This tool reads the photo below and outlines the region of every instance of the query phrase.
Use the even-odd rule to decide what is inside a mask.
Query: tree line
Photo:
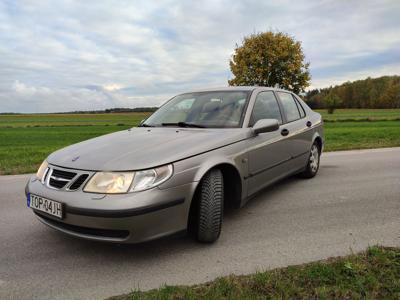
[[[119,113],[138,112],[152,112],[156,111],[159,107],[138,107],[134,108],[113,108],[101,110],[81,111],[60,112],[54,114],[89,114],[108,113]]]
[[[400,76],[384,76],[377,78],[368,78],[363,80],[359,80],[352,82],[347,82],[337,86],[319,89],[314,89],[307,92],[305,96],[306,102],[313,108],[331,109],[340,108],[400,108]]]
[[[101,110],[80,110],[64,112],[59,112],[49,113],[52,114],[94,114],[115,113],[119,113],[140,112],[152,112],[156,111],[159,107],[137,107],[135,108],[113,108]],[[13,115],[34,114],[47,114],[45,113],[27,113],[5,112],[0,112],[0,115]]]

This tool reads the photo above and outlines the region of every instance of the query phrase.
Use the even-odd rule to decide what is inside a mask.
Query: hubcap
[[[317,171],[319,162],[319,151],[317,146],[315,145],[313,145],[311,149],[310,160],[310,167],[312,172],[315,173]]]

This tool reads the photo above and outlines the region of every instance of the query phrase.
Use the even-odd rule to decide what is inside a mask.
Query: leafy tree
[[[375,107],[378,103],[378,101],[380,97],[379,92],[377,88],[378,87],[372,86],[370,90],[369,91],[369,100],[366,107]]]
[[[400,84],[391,84],[387,89],[385,95],[384,93],[380,99],[381,103],[381,105],[385,108],[400,108]]]
[[[332,92],[330,92],[324,99],[325,102],[327,107],[328,111],[329,114],[333,114],[334,110],[340,105],[342,101],[341,98],[334,93]]]
[[[296,41],[290,36],[281,32],[276,33],[270,31],[262,33],[255,34],[245,37],[241,46],[236,45],[235,52],[230,63],[230,68],[235,78],[228,81],[229,85],[238,86],[248,85],[267,86],[275,86],[277,83],[281,87],[292,91],[296,93],[304,92],[305,88],[309,86],[310,79],[309,64],[304,62],[304,56],[300,42]]]

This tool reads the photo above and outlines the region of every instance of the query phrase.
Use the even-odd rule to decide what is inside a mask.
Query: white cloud
[[[364,79],[368,77],[375,78],[383,76],[398,75],[400,74],[400,64],[399,63],[386,66],[378,66],[374,68],[366,70],[357,70],[347,73],[335,76],[334,78],[323,78],[314,80],[312,86],[311,84],[310,89],[325,87],[339,85],[345,82],[357,80]]]
[[[14,90],[17,95],[28,96],[34,96],[39,93],[42,94],[47,94],[51,93],[50,89],[49,89],[45,87],[39,87],[27,86],[27,85],[16,80],[13,85],[12,88]]]
[[[243,37],[254,32],[274,29],[287,32],[302,42],[306,57],[311,62],[312,86],[318,87],[386,72],[398,73],[397,63],[400,51],[399,19],[400,1],[298,1],[265,1],[250,0],[228,1],[132,1],[85,1],[59,0],[56,5],[51,1],[32,1],[0,2],[0,111],[57,111],[106,108],[117,106],[131,107],[157,105],[177,93],[195,88],[211,86],[226,86],[230,75],[228,63],[236,43],[240,43]]]
[[[103,86],[104,89],[108,91],[113,91],[120,90],[123,86],[119,84],[115,83],[110,83],[112,84],[107,84]]]
[[[119,92],[117,85],[109,85],[108,88],[104,87],[78,87],[65,89],[59,88],[51,88],[44,86],[34,86],[28,85],[19,81],[15,81],[9,91],[0,91],[0,101],[4,112],[57,112],[81,110],[100,110],[113,107],[157,106],[160,105],[170,97],[170,95],[165,95],[134,97],[125,95]],[[40,103],[40,107],[35,108],[37,103]]]

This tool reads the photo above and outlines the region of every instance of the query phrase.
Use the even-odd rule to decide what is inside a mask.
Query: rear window
[[[285,115],[286,115],[287,122],[291,122],[297,120],[301,118],[298,106],[295,101],[295,100],[290,93],[280,92],[278,92],[278,94],[283,106]]]

